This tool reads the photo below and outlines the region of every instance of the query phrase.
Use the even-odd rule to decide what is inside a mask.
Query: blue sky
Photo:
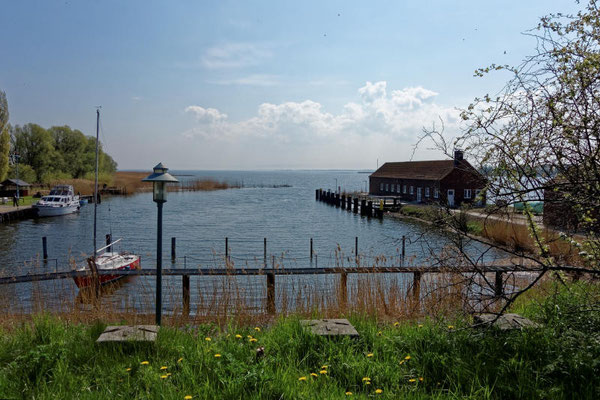
[[[95,132],[95,105],[102,105],[102,141],[121,169],[148,169],[160,161],[173,169],[375,168],[377,162],[408,160],[422,128],[443,119],[449,135],[460,129],[457,108],[466,107],[474,97],[497,92],[509,76],[501,73],[483,79],[473,77],[474,69],[493,63],[516,65],[534,50],[535,40],[521,34],[536,25],[540,16],[553,12],[575,12],[581,7],[573,1],[301,1],[17,1],[1,0],[0,29],[0,90],[7,92],[11,124],[69,125],[90,135]],[[425,146],[417,151],[415,159],[441,158]]]

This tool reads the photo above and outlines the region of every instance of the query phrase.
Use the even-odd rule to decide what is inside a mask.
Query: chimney
[[[461,150],[455,150],[454,153],[454,165],[455,167],[458,166],[463,159],[463,151]]]

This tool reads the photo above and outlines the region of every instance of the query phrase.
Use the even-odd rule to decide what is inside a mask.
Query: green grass
[[[183,399],[187,394],[196,399],[332,399],[350,398],[344,393],[352,392],[352,398],[411,399],[470,398],[475,399],[552,398],[597,398],[600,393],[600,313],[589,303],[598,299],[596,286],[577,284],[567,288],[552,287],[552,295],[532,296],[516,306],[519,311],[546,325],[541,329],[511,332],[477,331],[467,328],[468,320],[456,320],[448,328],[448,322],[383,322],[364,316],[354,315],[349,318],[360,333],[360,339],[329,340],[307,333],[295,318],[288,317],[258,331],[251,327],[204,325],[185,328],[162,328],[156,344],[97,345],[95,340],[104,328],[103,323],[87,326],[65,322],[50,316],[39,316],[31,323],[0,332],[0,398],[150,398]],[[256,357],[257,347],[264,347],[264,357]],[[370,378],[371,385],[364,384],[363,378]]]

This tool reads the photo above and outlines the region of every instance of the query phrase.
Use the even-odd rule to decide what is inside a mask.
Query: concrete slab
[[[156,341],[158,331],[159,327],[155,325],[136,325],[134,326],[108,326],[96,341],[97,343],[114,342],[130,342],[134,341],[141,342],[152,342]]]
[[[483,313],[483,314],[474,315],[474,321],[476,325],[483,326],[487,326],[493,322],[493,326],[501,330],[510,330],[528,328],[538,328],[540,325],[528,319],[517,314],[502,314],[494,323],[493,321],[497,318],[496,314]]]
[[[301,325],[310,328],[313,334],[330,337],[343,336],[349,336],[355,338],[359,337],[359,334],[347,319],[321,319],[317,320],[300,320]]]

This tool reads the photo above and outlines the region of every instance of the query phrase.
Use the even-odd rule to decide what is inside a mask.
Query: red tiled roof
[[[437,160],[433,161],[423,161],[401,162],[388,162],[384,164],[372,174],[369,176],[376,177],[410,179],[435,180],[440,180],[452,171],[454,167],[454,160]],[[465,160],[460,163],[468,164]]]

